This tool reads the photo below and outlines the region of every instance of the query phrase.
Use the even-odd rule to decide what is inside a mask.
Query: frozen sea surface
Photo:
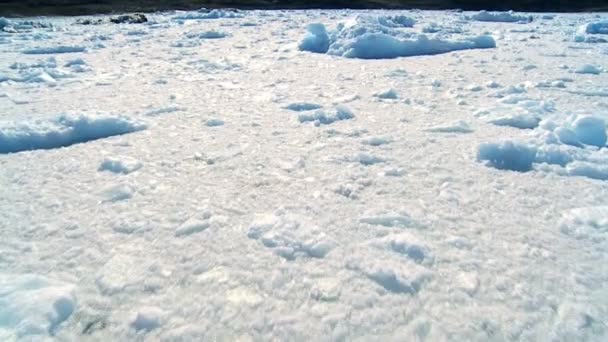
[[[414,11],[230,11],[153,13],[146,24],[75,25],[75,18],[0,19],[0,341],[130,341],[134,340],[283,341],[604,341],[608,339],[608,159],[606,128],[608,120],[608,14],[467,13]]]

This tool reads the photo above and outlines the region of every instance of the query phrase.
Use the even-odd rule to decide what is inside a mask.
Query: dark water
[[[500,10],[509,10],[543,12],[554,12],[608,11],[608,0],[457,0],[332,0],[297,0],[293,1],[273,0],[144,0],[0,0],[0,16],[64,15],[78,15],[102,13],[137,12],[145,12],[176,9],[188,10],[197,9],[203,7],[212,8],[225,7],[247,9],[286,9],[331,8],[352,8],[356,9],[373,8],[427,9]]]

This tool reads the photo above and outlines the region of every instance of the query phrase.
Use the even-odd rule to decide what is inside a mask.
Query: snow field
[[[573,39],[583,25],[605,21],[603,14],[460,13],[415,11],[203,11],[156,13],[143,25],[73,25],[69,18],[47,18],[39,24],[11,21],[0,35],[0,149],[0,225],[4,242],[0,248],[0,339],[7,340],[444,340],[604,340],[606,336],[606,220],[608,165],[606,142],[607,100],[605,50],[601,29],[584,33],[584,40]],[[82,47],[82,51],[67,52],[60,47]],[[41,81],[28,81],[31,73]]]

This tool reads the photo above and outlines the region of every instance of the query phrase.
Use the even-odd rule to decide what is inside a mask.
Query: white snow
[[[0,341],[394,341],[605,341],[608,336],[607,248],[608,166],[608,73],[606,37],[598,23],[606,21],[605,13],[483,13],[496,23],[476,20],[477,11],[369,10],[248,11],[204,10],[148,13],[148,24],[114,26],[103,14],[99,25],[75,25],[76,18],[53,17],[0,20],[0,164]],[[591,66],[596,74],[576,73]]]

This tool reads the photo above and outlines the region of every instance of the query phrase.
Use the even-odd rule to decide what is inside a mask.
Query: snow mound
[[[373,136],[366,138],[362,139],[361,143],[365,145],[375,146],[379,146],[388,144],[392,142],[393,140],[392,138],[385,136]]]
[[[432,263],[433,257],[429,247],[418,238],[408,232],[402,232],[404,233],[391,234],[385,237],[371,240],[369,244],[374,247],[390,251],[406,257],[414,262],[428,264]]]
[[[571,209],[563,214],[560,226],[562,233],[578,239],[589,239],[602,241],[608,239],[608,206],[598,206],[596,207],[586,207]]]
[[[16,339],[22,339],[29,335],[53,335],[59,330],[62,323],[68,319],[75,310],[76,302],[73,293],[73,285],[49,279],[39,275],[30,274],[18,275],[0,274],[0,329],[12,330]]]
[[[555,111],[555,106],[554,102],[549,100],[545,101],[534,100],[523,94],[514,93],[503,97],[498,101],[498,105],[494,107],[478,110],[474,115],[483,119],[487,122],[499,126],[507,126],[520,129],[533,129],[537,127],[543,117]]]
[[[391,89],[386,89],[386,90],[375,93],[374,96],[380,99],[398,99],[398,94],[395,89],[389,88]]]
[[[157,307],[148,306],[139,308],[134,314],[134,318],[131,323],[131,325],[134,329],[138,331],[142,330],[149,331],[161,326],[162,322],[167,314],[161,309]]]
[[[589,64],[585,64],[575,70],[575,73],[582,74],[590,74],[597,75],[601,73],[601,69],[600,69],[597,67]]]
[[[366,254],[366,258],[355,257],[346,261],[346,268],[361,274],[378,285],[380,290],[399,295],[416,295],[432,277],[432,272],[425,267],[416,262],[399,257],[399,255],[392,255],[381,251],[370,249]],[[399,246],[399,241],[396,246],[398,250],[402,247],[405,248],[398,253],[405,252],[407,256],[407,247],[405,241],[400,241],[404,243]],[[386,242],[390,243],[390,237]],[[417,253],[412,249],[414,255]]]
[[[128,157],[108,157],[103,160],[98,169],[98,171],[108,171],[113,173],[122,174],[127,174],[131,173],[140,169],[143,165],[139,160]]]
[[[250,239],[258,240],[266,247],[272,250],[276,254],[288,260],[292,260],[303,257],[324,258],[335,246],[335,242],[317,227],[304,224],[298,219],[278,210],[276,213],[268,215],[258,215],[254,222],[250,225],[247,235]]]
[[[566,176],[580,176],[600,180],[608,180],[608,150],[604,148],[608,139],[607,138],[605,121],[600,117],[588,115],[575,115],[560,124],[546,119],[540,122],[539,129],[532,131],[536,138],[525,143],[521,142],[507,141],[496,143],[485,143],[478,146],[477,160],[498,169],[525,172],[534,169],[538,171],[551,172]]]
[[[528,113],[522,113],[493,119],[489,119],[488,122],[498,126],[507,126],[522,129],[532,129],[537,127],[541,119],[537,117]]]
[[[285,108],[292,111],[298,111],[296,112],[305,111],[309,111],[318,109],[322,108],[322,106],[318,104],[314,103],[304,102],[295,102],[297,103],[292,103],[286,106]]]
[[[318,53],[323,53],[350,58],[371,59],[388,59],[400,57],[423,55],[434,55],[459,50],[483,48],[493,48],[497,45],[491,36],[485,35],[474,37],[467,37],[457,40],[445,40],[438,38],[430,38],[425,35],[416,35],[412,32],[405,32],[386,25],[381,21],[370,20],[369,17],[361,16],[348,22],[338,24],[335,30],[328,32],[323,24],[316,23],[308,26],[308,33],[299,45],[300,50]]]
[[[438,125],[427,128],[426,131],[430,132],[447,133],[469,133],[473,132],[468,123],[462,120],[458,120],[444,125]]]
[[[207,31],[199,33],[188,33],[186,36],[189,38],[210,39],[219,39],[224,38],[229,36],[229,34],[225,32],[221,31],[209,30],[211,31]]]
[[[17,122],[0,123],[0,154],[40,149],[53,149],[104,138],[139,131],[146,128],[145,124],[137,122],[125,117],[99,116],[82,115],[78,116],[61,115],[49,121]]]
[[[53,54],[72,53],[85,52],[86,48],[82,46],[57,46],[53,47],[45,47],[26,49],[21,52],[24,54]]]
[[[516,15],[513,11],[505,12],[490,12],[483,10],[476,14],[471,17],[473,20],[485,22],[506,22],[510,23],[517,22],[530,22],[533,20],[531,16]]]
[[[409,227],[416,226],[417,222],[408,215],[404,213],[388,212],[383,213],[367,214],[361,217],[358,222],[362,223],[372,225],[388,227]]]
[[[315,126],[332,124],[337,121],[352,119],[355,117],[350,109],[341,105],[337,105],[334,109],[330,110],[319,110],[311,114],[307,113],[303,113],[299,114],[298,119],[300,123],[313,122]]]

